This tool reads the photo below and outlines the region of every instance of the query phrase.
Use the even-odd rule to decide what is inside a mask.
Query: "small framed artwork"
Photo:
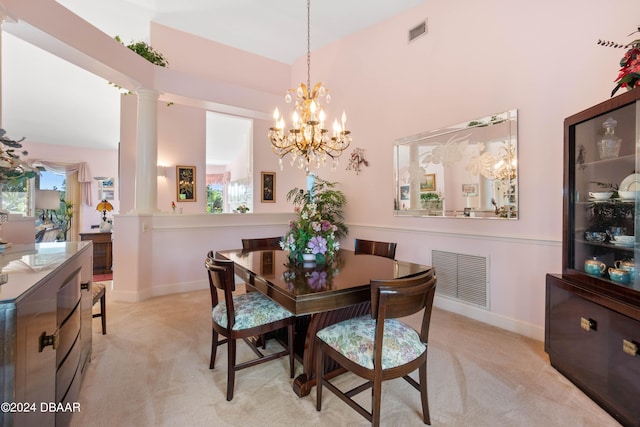
[[[99,200],[114,200],[114,178],[107,178],[102,180],[98,181],[99,193]]]
[[[423,192],[427,192],[436,191],[436,175],[434,174],[425,174],[425,178],[424,179],[420,184],[420,191]]]
[[[261,172],[262,190],[261,202],[266,203],[275,203],[275,190],[276,176],[275,172]]]
[[[177,190],[176,199],[180,202],[196,202],[196,166],[176,166],[176,180]]]
[[[478,184],[463,184],[462,186],[462,190],[463,196],[467,197],[476,196],[478,195]]]
[[[400,200],[409,200],[410,198],[410,185],[401,185],[400,188]]]

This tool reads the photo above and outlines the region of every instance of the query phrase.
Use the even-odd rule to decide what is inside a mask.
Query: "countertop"
[[[0,255],[0,290],[0,304],[14,302],[35,285],[45,278],[64,262],[91,245],[91,242],[77,241],[79,242],[56,242],[33,244],[16,244],[4,250]]]

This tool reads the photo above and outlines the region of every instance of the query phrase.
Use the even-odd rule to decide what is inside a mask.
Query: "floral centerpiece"
[[[287,201],[293,201],[299,219],[290,222],[288,231],[281,243],[282,248],[289,251],[289,257],[295,262],[304,262],[305,254],[315,257],[315,261],[322,264],[332,259],[339,247],[339,239],[346,236],[348,230],[342,221],[342,208],[346,203],[346,198],[342,192],[334,189],[336,184],[317,178],[310,189],[306,191],[296,188],[292,189],[287,195]]]
[[[602,46],[627,49],[627,51],[620,61],[620,69],[618,77],[615,81],[617,84],[610,95],[613,96],[621,87],[625,87],[630,90],[636,87],[640,87],[640,39],[637,39],[627,44],[621,44],[605,40],[598,40],[597,44]],[[630,36],[640,31],[640,26],[638,30],[628,35]]]

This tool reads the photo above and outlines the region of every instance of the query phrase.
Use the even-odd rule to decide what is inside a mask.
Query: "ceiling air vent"
[[[427,21],[425,18],[425,20],[411,29],[409,31],[409,42],[411,42],[427,33]]]

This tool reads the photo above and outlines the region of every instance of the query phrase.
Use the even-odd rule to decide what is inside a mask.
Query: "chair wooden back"
[[[371,280],[371,310],[372,318],[377,319],[378,327],[382,328],[384,320],[409,316],[424,309],[422,324],[419,333],[422,341],[426,343],[428,339],[428,333],[436,286],[436,278],[435,273],[433,269],[423,273],[408,278],[385,280]]]
[[[354,247],[355,254],[368,254],[385,257],[391,259],[395,259],[396,248],[397,244],[389,242],[374,241],[355,238],[355,242]]]
[[[228,324],[228,328],[231,329],[235,321],[235,315],[233,303],[233,292],[235,291],[234,268],[234,262],[230,260],[216,259],[213,255],[212,251],[210,251],[205,261],[205,267],[207,268],[211,295],[212,307],[217,306],[219,302],[217,289],[221,289],[224,293],[225,303],[227,308]]]
[[[280,243],[283,237],[269,237],[267,238],[258,238],[242,239],[242,246],[243,250],[260,250],[277,249],[281,249]]]

